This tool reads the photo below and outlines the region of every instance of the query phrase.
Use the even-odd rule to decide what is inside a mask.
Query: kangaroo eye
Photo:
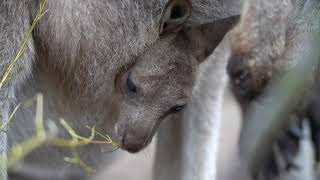
[[[179,106],[175,106],[170,109],[170,113],[176,113],[184,109],[186,105],[177,105]]]
[[[165,117],[171,114],[177,113],[178,112],[184,109],[186,105],[178,105],[176,106],[175,106],[171,108],[163,114],[160,118],[160,119],[164,119]]]
[[[137,87],[132,80],[130,76],[130,74],[126,80],[126,84],[125,82],[126,89],[128,92],[129,93],[133,94],[137,93]]]

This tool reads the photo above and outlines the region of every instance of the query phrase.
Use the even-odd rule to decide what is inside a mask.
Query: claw
[[[287,162],[286,167],[285,166],[286,171],[296,171],[300,170],[300,166],[293,162],[294,159],[291,159],[291,162]]]
[[[299,122],[295,122],[297,123],[292,123],[287,133],[287,136],[288,134],[289,138],[294,138],[292,139],[298,140],[304,138],[304,133],[303,129],[299,124]]]

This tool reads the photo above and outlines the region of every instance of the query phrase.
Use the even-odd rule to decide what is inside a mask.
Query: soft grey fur
[[[163,115],[170,108],[180,103],[184,104],[189,102],[198,64],[209,55],[219,42],[228,28],[222,30],[202,33],[203,27],[187,30],[183,34],[173,38],[173,45],[167,42],[172,42],[172,36],[165,37],[164,40],[158,42],[161,26],[162,15],[168,2],[164,0],[137,1],[129,0],[120,1],[116,0],[105,1],[101,0],[88,1],[66,0],[49,0],[46,7],[47,11],[40,21],[30,40],[23,56],[15,66],[10,77],[10,81],[3,88],[0,95],[2,122],[7,120],[8,116],[17,102],[22,102],[28,99],[38,92],[42,92],[44,96],[45,120],[51,120],[57,124],[59,117],[64,117],[77,132],[83,135],[88,135],[85,125],[95,125],[100,131],[107,132],[121,144],[126,137],[130,137],[130,142],[138,143],[139,147],[133,151],[141,149],[149,143]],[[0,40],[1,74],[5,71],[19,48],[24,37],[29,28],[38,6],[35,0],[5,0],[0,3],[1,22]],[[69,156],[69,151],[48,146],[44,146],[26,158],[25,163],[31,167],[35,165],[47,169],[53,168],[60,173],[56,176],[47,179],[65,179],[79,176],[83,176],[83,172],[78,166],[63,162],[63,156]],[[220,2],[216,4],[209,1],[192,1],[195,13],[190,17],[189,25],[199,24],[209,22],[236,14],[236,11],[230,11],[228,7],[234,4]],[[34,111],[33,107],[22,107],[16,115],[11,127],[7,132],[9,136],[9,146],[26,139],[33,133],[33,125]],[[86,148],[80,148],[79,153],[83,160],[96,169],[105,161],[111,159],[103,156],[114,156],[102,154],[100,146],[91,146]],[[133,101],[123,95],[122,86],[126,73],[132,71],[133,81],[149,93]],[[167,83],[163,82],[158,90],[159,84],[151,80],[157,76],[169,78]],[[209,35],[212,39],[198,49],[197,33],[203,40],[209,40],[205,37]],[[4,154],[7,141],[6,133],[1,132],[1,145]],[[2,170],[1,179],[6,179],[6,170]],[[218,99],[221,94],[221,90],[213,92]],[[59,136],[67,136],[65,131],[59,131]],[[153,56],[154,48],[159,56]],[[166,75],[169,67],[171,76]],[[223,88],[219,83],[216,86]],[[167,154],[164,150],[161,154]]]
[[[25,34],[30,27],[30,9],[31,4],[27,1],[22,1],[18,3],[10,1],[5,0],[0,3],[0,26],[1,30],[0,37],[0,60],[0,73],[2,78],[6,70],[17,51],[24,38]],[[6,84],[0,91],[0,110],[1,108],[0,121],[1,123],[5,122],[8,118],[10,114],[10,110],[12,106],[16,101],[16,97],[15,94],[19,85],[24,82],[26,78],[30,75],[31,70],[34,59],[35,52],[32,38],[27,44],[25,52],[22,58],[27,60],[17,64],[13,70],[13,74],[16,74],[15,79]],[[7,141],[7,135],[5,131],[1,131],[0,134],[0,143],[1,145],[0,149],[1,157],[3,157],[5,162],[6,157]],[[1,170],[0,179],[6,179],[6,172],[5,168],[6,164],[4,162]]]
[[[241,10],[240,5],[243,0],[192,0],[192,10],[193,14],[192,15],[188,21],[188,23],[193,24],[200,24],[212,22],[212,21],[221,19],[229,17],[235,15],[239,15],[239,14]]]

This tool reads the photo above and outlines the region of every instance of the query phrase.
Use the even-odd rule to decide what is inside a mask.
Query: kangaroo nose
[[[139,151],[145,147],[146,141],[146,136],[139,136],[134,133],[126,133],[123,138],[122,141],[122,148],[126,150],[131,153],[135,153]]]

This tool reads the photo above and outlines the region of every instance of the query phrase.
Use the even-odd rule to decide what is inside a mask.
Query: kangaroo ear
[[[170,0],[168,4],[166,6],[164,10],[161,24],[160,29],[160,35],[162,36],[172,32],[176,32],[180,30],[181,30],[182,26],[187,20],[190,17],[191,13],[191,4],[190,0]]]
[[[186,27],[182,30],[182,34],[183,38],[187,39],[188,46],[191,53],[198,61],[200,63],[204,61],[214,50],[219,44],[222,40],[228,31],[231,30],[238,21],[240,16],[236,15],[238,16],[233,16],[215,21],[211,23],[203,24],[198,26],[194,26]]]

